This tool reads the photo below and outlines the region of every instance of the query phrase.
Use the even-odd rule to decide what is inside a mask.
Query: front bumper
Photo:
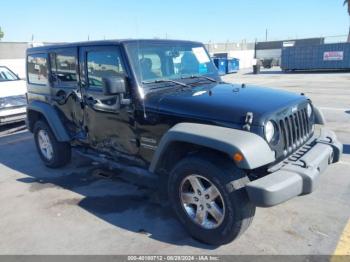
[[[334,132],[322,128],[319,135],[315,135],[304,145],[286,160],[269,169],[269,174],[261,178],[251,182],[246,185],[247,192],[250,199],[256,206],[265,207],[273,206],[279,204],[297,196],[310,193],[314,191],[317,185],[320,176],[330,164],[338,162],[342,153],[343,145],[338,141]]]
[[[24,121],[26,117],[26,106],[22,106],[22,107],[0,109],[0,126],[3,125],[16,122]]]

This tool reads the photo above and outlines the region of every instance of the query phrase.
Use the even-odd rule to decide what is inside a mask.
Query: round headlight
[[[275,126],[272,121],[270,121],[266,123],[265,128],[265,136],[266,140],[270,143],[275,135]]]
[[[309,103],[307,106],[307,112],[309,119],[312,115],[313,110],[311,105]]]

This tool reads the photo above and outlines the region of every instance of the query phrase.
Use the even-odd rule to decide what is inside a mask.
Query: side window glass
[[[47,55],[45,54],[32,54],[27,57],[27,62],[28,82],[31,84],[46,85],[48,80],[47,75]]]
[[[75,85],[77,82],[76,67],[76,57],[75,50],[66,50],[62,51],[59,51],[55,53],[51,53],[50,55],[51,67],[51,72],[53,80],[54,85],[64,86],[68,86]]]
[[[89,86],[98,87],[102,87],[102,78],[107,77],[116,76],[125,73],[121,60],[121,54],[116,50],[112,50],[110,51],[93,51],[87,53],[87,60],[88,82]]]

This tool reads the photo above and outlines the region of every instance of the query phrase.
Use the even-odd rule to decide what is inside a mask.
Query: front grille
[[[283,155],[287,155],[291,153],[296,149],[305,143],[310,136],[312,132],[312,126],[309,119],[307,115],[307,110],[308,109],[304,108],[290,115],[285,117],[279,121],[279,127],[283,142]]]

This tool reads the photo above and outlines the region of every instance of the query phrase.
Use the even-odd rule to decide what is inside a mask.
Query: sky
[[[268,40],[276,40],[309,37],[344,35],[348,33],[350,20],[345,8],[342,4],[343,0],[211,0],[66,0],[0,0],[1,4],[0,15],[0,26],[6,35],[2,41],[31,41],[33,35],[35,41],[56,42],[69,42],[91,40],[133,38],[164,38],[194,40],[204,42],[248,41],[265,40],[265,32],[268,31]]]

